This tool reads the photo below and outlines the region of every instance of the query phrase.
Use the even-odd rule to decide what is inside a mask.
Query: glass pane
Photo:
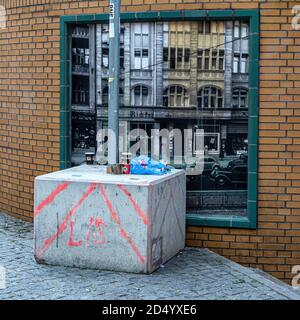
[[[138,48],[142,47],[141,35],[139,34],[135,34],[135,47]]]
[[[231,24],[224,21],[178,21],[162,22],[124,23],[124,34],[128,35],[121,46],[121,64],[127,68],[121,72],[121,82],[120,100],[122,107],[120,118],[129,135],[131,128],[145,129],[148,133],[152,127],[166,130],[177,129],[183,134],[181,142],[172,137],[155,147],[161,151],[166,146],[171,152],[169,162],[187,170],[187,211],[199,215],[247,215],[248,129],[248,63],[249,57],[248,40],[240,41],[240,37],[249,34],[249,23],[235,21]],[[102,87],[96,89],[97,103],[96,109],[90,101],[95,96],[89,92],[91,80],[90,69],[90,44],[87,36],[89,27],[85,26],[82,39],[78,40],[78,35],[72,39],[72,117],[77,120],[72,122],[73,154],[74,164],[81,151],[88,149],[93,143],[89,138],[107,121],[108,91],[108,45],[104,42],[108,35],[108,25],[103,25],[96,42],[101,48],[100,54],[102,61],[96,61],[97,85]],[[199,162],[203,164],[203,170],[196,175],[189,173]],[[179,150],[178,145],[188,153],[189,161],[184,158],[186,154],[174,155],[175,150]],[[184,160],[180,164],[175,164],[175,156]],[[78,72],[80,67],[86,67],[86,72]],[[86,114],[83,119],[79,112]],[[124,148],[128,151],[129,142]],[[197,146],[200,138],[201,148]]]
[[[234,73],[238,73],[239,71],[239,57],[234,57],[233,66],[233,71]]]

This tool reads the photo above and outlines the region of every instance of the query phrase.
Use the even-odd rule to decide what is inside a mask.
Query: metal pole
[[[111,166],[119,162],[119,86],[120,64],[120,4],[121,0],[110,0],[110,7],[109,34],[109,95],[108,118],[108,162]]]

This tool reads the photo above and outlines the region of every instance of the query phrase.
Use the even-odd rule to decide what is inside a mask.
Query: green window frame
[[[187,213],[187,225],[192,226],[225,227],[236,228],[257,229],[257,206],[258,184],[258,119],[259,97],[259,10],[183,10],[181,11],[172,11],[125,13],[120,14],[122,22],[135,22],[144,21],[153,22],[161,20],[165,21],[180,20],[223,20],[236,18],[249,20],[250,27],[249,48],[249,120],[248,129],[249,134],[248,184],[247,217],[233,216],[208,216],[191,214]],[[98,14],[92,15],[88,14],[86,15],[79,15],[61,16],[60,21],[60,59],[61,63],[60,78],[60,168],[65,169],[71,167],[71,61],[70,50],[71,42],[70,25],[76,23],[99,23],[108,22],[109,18],[109,14]]]

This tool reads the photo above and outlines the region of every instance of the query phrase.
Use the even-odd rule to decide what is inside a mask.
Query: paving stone
[[[173,259],[152,275],[139,275],[107,271],[102,271],[51,266],[37,264],[33,257],[33,225],[13,218],[0,213],[0,266],[6,267],[6,289],[0,289],[0,300],[23,299],[33,300],[37,299],[48,300],[110,300],[127,299],[156,300],[160,299],[175,300],[199,299],[204,300],[220,299],[231,300],[271,300],[300,299],[300,290],[296,290],[264,273],[243,267],[206,249],[194,249],[188,248]]]

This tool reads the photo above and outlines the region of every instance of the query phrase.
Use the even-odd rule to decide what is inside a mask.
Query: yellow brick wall
[[[296,1],[229,1],[163,0],[122,0],[122,11],[133,11],[197,9],[242,9],[259,8],[261,15],[260,79],[259,146],[259,196],[258,229],[254,231],[222,228],[188,227],[187,244],[191,246],[206,247],[247,266],[258,267],[281,279],[290,281],[292,265],[300,265],[300,71],[300,31],[292,30],[291,23],[293,6],[300,3]],[[8,0],[0,0],[0,5],[6,6],[8,15],[7,30],[0,30],[0,210],[30,220],[32,219],[34,176],[59,169],[59,90],[59,19],[60,15],[107,12],[108,1]]]

